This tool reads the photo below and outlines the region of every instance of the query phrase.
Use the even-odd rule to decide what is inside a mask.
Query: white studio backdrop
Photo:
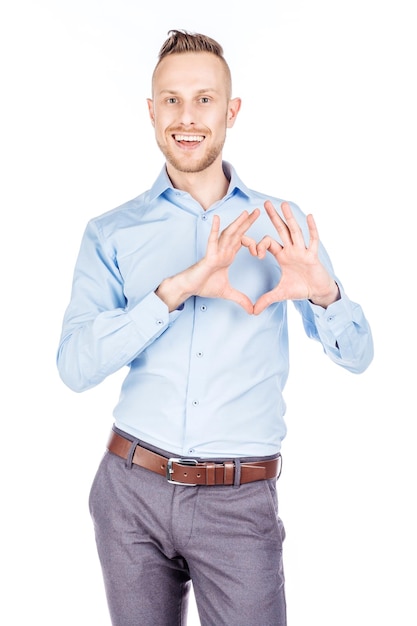
[[[36,623],[45,626],[110,626],[87,501],[90,485],[105,445],[124,372],[119,372],[96,388],[78,396],[65,388],[55,369],[55,354],[81,236],[88,219],[121,204],[150,187],[163,164],[147,115],[146,97],[150,96],[150,77],[161,44],[172,27],[204,32],[222,43],[234,77],[234,94],[244,100],[236,126],[230,130],[224,154],[250,187],[297,202],[306,213],[313,212],[323,241],[349,296],[362,304],[374,331],[375,361],[361,377],[350,374],[328,362],[319,347],[304,336],[300,320],[290,311],[291,371],[286,391],[288,435],[283,447],[284,469],[279,486],[280,510],[287,532],[285,553],[289,626],[416,626],[416,552],[414,390],[416,341],[413,328],[415,268],[413,221],[416,209],[416,24],[411,1],[260,0],[249,7],[239,1],[141,3],[137,0],[8,0],[0,8],[1,84],[2,327],[3,385],[1,564],[3,578],[2,611],[9,626]],[[189,626],[198,625],[195,606],[191,605]]]

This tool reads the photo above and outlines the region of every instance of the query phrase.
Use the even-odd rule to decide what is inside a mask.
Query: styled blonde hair
[[[228,86],[229,98],[231,95],[231,74],[229,66],[225,60],[222,46],[216,41],[210,37],[199,33],[193,33],[183,30],[169,30],[168,37],[161,47],[158,56],[158,61],[154,70],[152,80],[159,65],[166,56],[173,54],[181,54],[189,52],[201,53],[200,52],[210,53],[218,57],[221,61],[225,70]]]

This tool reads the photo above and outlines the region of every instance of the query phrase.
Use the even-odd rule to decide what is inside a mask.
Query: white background
[[[55,354],[81,236],[88,219],[116,206],[149,188],[163,165],[147,115],[146,103],[157,52],[171,27],[207,33],[222,43],[234,77],[234,95],[243,97],[243,110],[229,134],[224,154],[249,187],[295,201],[306,212],[314,213],[323,241],[349,296],[362,304],[374,331],[375,360],[367,372],[355,377],[326,360],[319,346],[305,338],[299,318],[290,315],[291,371],[286,391],[288,435],[283,447],[284,471],[279,483],[280,509],[287,531],[285,554],[289,626],[416,626],[416,562],[415,351],[415,238],[413,226],[416,208],[416,24],[411,0],[315,0],[260,0],[249,4],[236,0],[142,2],[138,0],[4,1],[0,14],[1,90],[2,355],[1,524],[2,613],[8,626],[37,623],[43,626],[109,626],[109,621],[87,505],[88,492],[112,422],[112,413],[124,371],[84,394],[76,395],[61,383],[55,367]],[[192,608],[190,625],[199,624]]]

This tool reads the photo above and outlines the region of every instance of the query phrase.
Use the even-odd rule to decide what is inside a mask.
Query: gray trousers
[[[286,626],[286,615],[282,558],[282,544],[285,534],[278,512],[275,480],[264,480],[238,486],[181,486],[170,484],[162,476],[132,464],[110,453],[105,453],[91,488],[90,507],[111,617],[113,626],[185,626],[191,579],[202,626]]]

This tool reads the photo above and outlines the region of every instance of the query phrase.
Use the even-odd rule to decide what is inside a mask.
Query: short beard
[[[166,147],[157,142],[160,149],[164,155],[168,163],[176,170],[183,173],[198,173],[203,171],[210,167],[216,160],[221,153],[225,142],[225,137],[221,142],[212,147],[210,151],[206,154],[198,161],[187,164],[185,159],[179,159],[173,155],[169,148]]]

